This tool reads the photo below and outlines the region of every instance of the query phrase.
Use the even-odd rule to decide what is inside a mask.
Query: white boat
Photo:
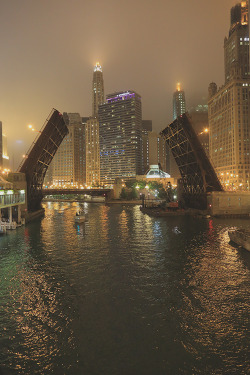
[[[76,223],[80,223],[86,221],[86,217],[83,211],[77,211],[74,219]]]
[[[237,229],[233,230],[229,230],[228,233],[229,237],[231,241],[249,251],[250,251],[250,232],[246,230],[242,229]]]

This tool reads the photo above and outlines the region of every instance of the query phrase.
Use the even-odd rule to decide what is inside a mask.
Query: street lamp
[[[206,128],[201,132],[198,134],[201,135],[205,133],[208,133],[210,131],[208,130],[210,129]]]
[[[31,131],[40,133],[42,132],[33,128],[33,125],[29,124],[28,127]]]

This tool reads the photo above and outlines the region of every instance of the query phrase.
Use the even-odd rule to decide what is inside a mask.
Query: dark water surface
[[[141,213],[138,206],[133,207],[119,205],[85,204],[84,208],[88,215],[88,222],[80,225],[74,224],[74,216],[79,203],[45,203],[46,217],[0,238],[0,375],[14,374],[105,375],[219,374],[249,374],[249,285],[250,253],[229,244],[227,229],[237,226],[248,228],[250,220],[202,219],[182,217],[162,218],[151,218]]]

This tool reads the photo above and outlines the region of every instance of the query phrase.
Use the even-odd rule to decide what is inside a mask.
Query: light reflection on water
[[[227,229],[236,226],[247,227],[250,221],[242,220],[197,219],[184,217],[154,218],[141,214],[138,206],[133,206],[55,202],[46,204],[46,217],[0,239],[0,272],[1,290],[0,326],[1,332],[0,374],[132,374],[246,374],[249,368],[248,353],[249,272],[250,254],[229,244]],[[81,205],[89,220],[82,224],[74,224],[74,215]]]

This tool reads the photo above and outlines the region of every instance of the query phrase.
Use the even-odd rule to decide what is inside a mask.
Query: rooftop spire
[[[98,63],[100,62],[96,62],[96,65],[94,67],[94,72],[98,71],[102,72],[102,68],[100,64]]]

